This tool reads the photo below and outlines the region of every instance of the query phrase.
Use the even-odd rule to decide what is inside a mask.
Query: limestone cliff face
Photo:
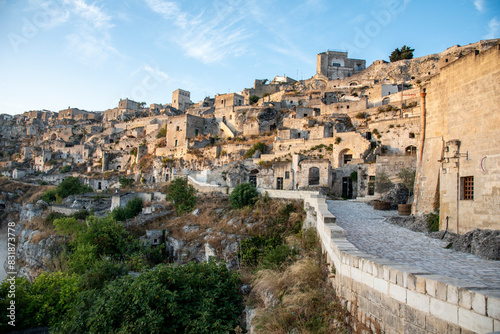
[[[49,270],[55,266],[54,259],[62,250],[61,244],[65,237],[51,235],[46,238],[37,241],[37,237],[43,233],[35,230],[26,229],[21,232],[18,238],[18,243],[16,257],[17,272],[19,277],[25,277],[32,280],[38,276],[41,272]]]

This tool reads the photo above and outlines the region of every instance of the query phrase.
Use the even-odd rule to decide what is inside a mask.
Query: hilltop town
[[[232,188],[241,183],[249,182],[259,189],[303,190],[318,190],[335,198],[370,200],[377,199],[392,189],[389,199],[393,204],[413,204],[413,213],[432,212],[440,206],[436,201],[437,183],[456,174],[449,165],[456,161],[446,157],[467,154],[466,166],[474,154],[487,156],[489,150],[498,150],[498,143],[491,137],[480,145],[485,146],[481,154],[459,144],[470,131],[459,132],[454,136],[445,136],[446,129],[439,129],[444,145],[434,143],[440,133],[428,134],[432,127],[430,113],[444,114],[439,101],[428,101],[427,105],[438,103],[435,110],[423,111],[425,101],[432,95],[457,101],[464,96],[443,96],[450,93],[438,83],[445,76],[459,76],[469,58],[490,57],[493,65],[498,59],[498,40],[488,40],[464,46],[453,46],[438,54],[390,63],[380,60],[367,67],[365,60],[349,58],[347,52],[329,51],[318,54],[316,74],[309,79],[297,81],[285,76],[277,76],[272,80],[255,80],[254,85],[238,93],[218,94],[197,103],[191,101],[189,91],[180,89],[173,92],[171,104],[150,104],[126,99],[119,100],[118,106],[103,112],[91,112],[72,107],[58,112],[43,110],[30,111],[20,115],[0,115],[1,174],[15,179],[37,183],[59,184],[67,175],[77,176],[96,192],[109,192],[119,188],[121,178],[131,179],[137,184],[154,191],[163,183],[180,176],[186,177],[198,190],[206,192]],[[449,116],[443,125],[451,129],[460,125],[451,123],[472,114],[490,115],[492,121],[476,129],[486,135],[487,127],[499,122],[495,112],[471,104],[472,110],[460,110],[458,118]],[[467,214],[460,226],[450,222],[449,227],[460,233],[479,227],[487,227],[490,221],[498,228],[498,218],[476,220]],[[409,178],[401,173],[417,175],[416,195],[410,187],[394,187]],[[472,98],[493,101],[496,97],[477,87]],[[484,66],[478,63],[466,71],[481,71]],[[483,217],[493,217],[496,212],[492,207]],[[494,188],[493,183],[481,182],[481,186]],[[483,80],[490,74],[481,72],[479,80]],[[454,217],[441,209],[442,217]],[[481,193],[476,182],[475,194]],[[494,77],[489,87],[496,87]],[[467,121],[459,126],[467,129]]]
[[[147,103],[123,97],[116,107],[100,112],[69,107],[61,111],[35,110],[18,115],[0,114],[0,215],[17,223],[15,257],[8,268],[36,283],[41,272],[60,272],[67,265],[98,293],[107,280],[130,280],[129,284],[150,284],[141,278],[159,273],[165,263],[207,262],[227,278],[225,268],[233,270],[265,264],[276,270],[286,264],[301,274],[306,282],[313,271],[322,290],[325,305],[333,305],[333,286],[343,309],[325,311],[324,317],[333,329],[346,325],[355,332],[485,332],[499,329],[498,264],[490,260],[500,260],[500,196],[500,138],[498,134],[500,95],[500,38],[461,46],[453,46],[437,54],[391,62],[379,60],[367,66],[365,59],[352,59],[344,50],[318,53],[316,74],[307,80],[296,80],[286,76],[255,80],[253,87],[192,102],[190,90],[175,89],[170,103]],[[279,310],[279,284],[258,283],[263,276],[256,275],[239,289],[229,288],[236,304],[233,328],[241,314],[239,296],[248,294],[262,305],[247,305],[245,322],[250,334],[255,310]],[[184,208],[166,195],[182,179],[181,187],[196,189],[200,195]],[[254,206],[235,206],[230,195],[243,185],[251,188]],[[432,244],[428,235],[408,234],[391,228],[375,233],[386,220],[441,239]],[[27,324],[25,326],[52,326],[60,320],[56,318]],[[451,253],[450,248],[465,251],[486,259],[469,258]],[[381,216],[361,201],[379,210],[400,210]],[[225,266],[214,265],[211,258],[225,261]],[[267,323],[261,312],[256,324]],[[108,237],[97,238],[101,228]],[[406,250],[406,242],[417,242]]]

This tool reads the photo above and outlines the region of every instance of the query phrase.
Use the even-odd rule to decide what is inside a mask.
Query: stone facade
[[[359,59],[350,59],[347,52],[327,51],[317,55],[317,74],[325,76],[329,79],[344,79],[362,71],[366,68],[366,61]]]
[[[498,42],[494,47],[482,52],[478,50],[443,67],[440,73],[423,86],[422,95],[422,136],[423,144],[418,153],[418,169],[416,191],[416,202],[413,209],[414,213],[429,212],[439,207],[440,211],[440,228],[445,229],[448,221],[448,230],[458,233],[464,233],[476,228],[489,229],[500,229],[500,138],[498,134],[500,95],[497,91],[500,83],[500,51]]]
[[[181,111],[184,111],[190,107],[191,107],[192,103],[190,97],[190,92],[185,90],[180,89],[176,89],[172,94],[172,107],[173,107]]]

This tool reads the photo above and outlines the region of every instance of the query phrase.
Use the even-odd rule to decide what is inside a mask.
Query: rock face
[[[53,258],[62,251],[61,244],[65,237],[50,235],[49,237],[36,241],[37,237],[42,232],[28,229],[24,229],[18,237],[18,244],[16,256],[18,260],[16,260],[18,276],[22,277],[23,276],[31,280],[37,277],[40,272],[48,270],[50,265],[53,263]]]
[[[457,250],[467,252],[489,260],[500,260],[500,231],[484,230],[476,229],[468,232],[463,235],[450,234],[445,240],[450,241],[452,244],[451,248]]]
[[[398,208],[398,204],[407,204],[410,196],[409,190],[402,184],[396,184],[393,188],[383,195],[380,199],[380,201],[385,201],[390,202],[391,210],[397,210]]]

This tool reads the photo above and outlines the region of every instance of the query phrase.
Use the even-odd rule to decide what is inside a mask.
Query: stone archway
[[[308,181],[308,185],[310,186],[319,185],[320,177],[320,172],[318,167],[311,167],[309,170]]]

